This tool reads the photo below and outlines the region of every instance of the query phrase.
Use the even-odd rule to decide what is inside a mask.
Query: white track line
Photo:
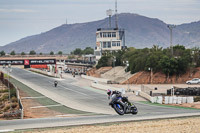
[[[4,130],[0,130],[0,132],[5,132],[3,133],[7,132],[11,132],[16,130],[12,129],[6,129]]]
[[[44,96],[40,96],[42,97],[23,97],[20,99],[34,99],[43,98],[47,98]]]
[[[77,93],[87,96],[87,94],[77,91],[67,88],[61,85],[57,85],[63,88]],[[49,82],[53,84],[53,82],[49,81]]]
[[[60,106],[64,106],[61,104],[56,104],[58,105],[53,105],[41,106],[29,107],[33,109],[34,108],[40,108],[51,107]]]

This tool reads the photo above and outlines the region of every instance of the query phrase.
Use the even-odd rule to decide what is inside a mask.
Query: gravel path
[[[24,133],[71,133],[117,133],[115,132],[124,133],[199,133],[200,129],[200,117],[193,117],[189,118],[179,118],[175,119],[157,120],[149,121],[133,122],[117,123],[113,124],[95,125],[82,126],[74,127],[65,127],[54,129],[39,129],[28,131],[24,131]]]

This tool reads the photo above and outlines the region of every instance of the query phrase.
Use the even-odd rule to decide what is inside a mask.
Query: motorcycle
[[[54,81],[54,86],[57,87],[58,82],[56,81]]]
[[[115,111],[120,115],[128,114],[132,114],[134,115],[138,113],[138,109],[137,108],[133,103],[129,102],[128,97],[122,97],[122,96],[120,93],[116,98],[111,101],[109,105],[113,108],[114,108]]]

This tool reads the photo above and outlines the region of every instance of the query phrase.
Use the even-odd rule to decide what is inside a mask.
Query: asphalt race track
[[[90,112],[98,113],[103,115],[88,116],[84,116],[71,118],[63,117],[65,118],[46,118],[36,119],[14,120],[6,120],[0,121],[0,131],[9,129],[10,130],[22,129],[31,128],[36,128],[58,126],[65,126],[86,124],[101,123],[107,122],[124,121],[141,120],[152,119],[178,117],[188,116],[195,115],[200,115],[200,111],[191,109],[183,109],[167,107],[162,107],[153,105],[149,105],[140,103],[135,103],[139,111],[138,115],[133,115],[129,114],[122,116],[117,115],[113,109],[109,105],[108,107],[108,102],[106,94],[90,89],[85,89],[84,87],[80,87],[70,84],[76,81],[71,79],[60,80],[58,85],[56,88],[53,86],[54,78],[45,77],[45,76],[37,74],[21,69],[17,68],[13,68],[11,75],[15,78],[34,89],[35,90],[48,97],[59,103],[72,108]]]

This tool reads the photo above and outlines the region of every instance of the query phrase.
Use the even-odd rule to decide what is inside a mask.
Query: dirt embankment
[[[200,67],[198,68],[196,68],[192,70],[188,70],[185,74],[179,75],[177,75],[169,76],[169,78],[164,74],[160,72],[154,73],[153,73],[151,78],[151,73],[149,72],[141,71],[143,72],[138,72],[138,73],[134,75],[126,81],[121,84],[127,84],[128,82],[132,84],[151,84],[149,83],[156,84],[175,84],[180,83],[180,84],[184,83],[188,80],[195,78],[200,78]]]
[[[101,74],[103,74],[108,71],[112,69],[112,67],[102,67],[98,69],[94,68],[90,69],[87,73],[88,76],[99,77],[97,78],[101,77]]]
[[[118,74],[119,71],[121,71],[122,70],[115,71],[112,70],[117,68],[107,67],[102,67],[98,69],[94,68],[88,71],[87,74],[89,76],[98,77],[102,77],[102,74],[103,76],[105,72],[107,76],[108,77],[112,77],[115,76],[115,80],[120,77],[124,77],[125,81],[121,82],[121,84],[128,84],[126,83],[133,84],[151,84],[149,83],[156,84],[177,84],[181,83],[180,84],[184,83],[188,80],[195,78],[200,78],[200,67],[188,70],[185,74],[169,76],[169,78],[163,73],[160,72],[152,73],[152,77],[151,74],[151,72],[142,71],[131,75],[127,76],[127,73],[122,74]],[[128,80],[126,80],[127,78],[128,77],[129,77]],[[123,69],[125,68],[120,68]],[[110,78],[106,78],[108,79]],[[111,78],[110,80],[112,80]]]

